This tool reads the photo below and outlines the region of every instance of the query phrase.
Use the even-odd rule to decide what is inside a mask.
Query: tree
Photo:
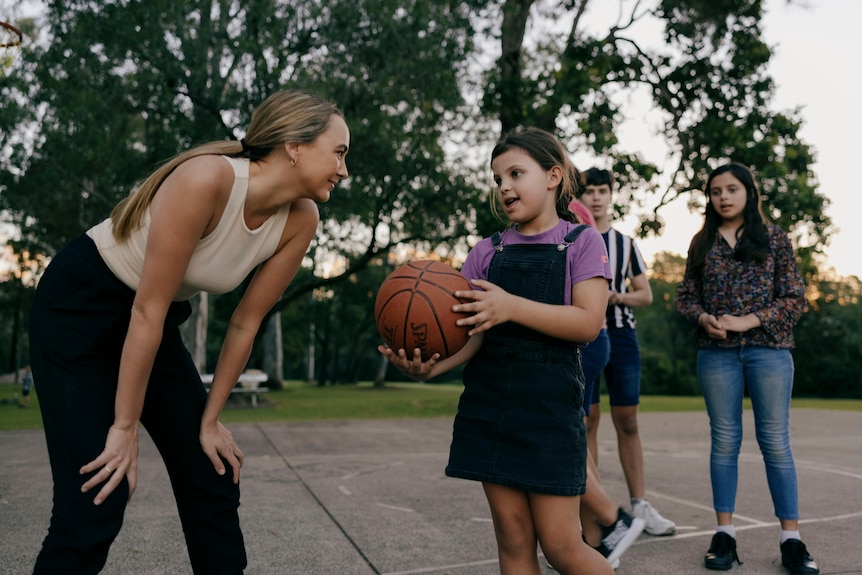
[[[278,87],[305,87],[335,100],[345,112],[352,132],[351,177],[321,209],[321,228],[302,272],[276,307],[289,329],[282,346],[298,356],[285,358],[286,374],[311,363],[306,350],[315,343],[315,364],[327,367],[334,339],[305,307],[316,290],[335,290],[395,257],[434,253],[442,258],[464,253],[471,236],[486,235],[502,226],[487,211],[487,153],[499,131],[524,122],[557,132],[571,151],[588,150],[618,175],[617,216],[632,213],[642,217],[641,234],[662,233],[661,207],[683,195],[696,205],[708,169],[730,158],[752,166],[760,180],[770,217],[792,233],[808,280],[814,278],[816,251],[829,240],[828,201],[818,193],[811,148],[799,138],[799,112],[778,112],[771,109],[773,84],[766,71],[772,49],[761,40],[762,0],[620,0],[620,19],[604,31],[587,25],[598,3],[592,0],[463,0],[443,3],[426,0],[151,0],[46,2],[43,31],[49,43],[23,52],[16,73],[0,80],[0,213],[21,230],[22,250],[49,255],[71,237],[105,217],[114,203],[156,165],[185,147],[209,140],[241,137],[253,106]],[[645,93],[661,121],[656,140],[669,151],[670,163],[656,166],[641,151],[624,149],[618,136],[628,98]],[[236,293],[212,299],[213,325],[225,325],[227,304]],[[661,39],[644,36],[638,29],[647,22],[662,28]],[[374,294],[367,291],[350,305],[371,309]],[[492,66],[484,62],[493,41],[499,56]],[[210,355],[221,338],[210,336],[207,345]],[[314,315],[328,311],[317,301]],[[309,341],[312,324],[318,341]]]
[[[26,335],[28,327],[29,309],[35,289],[35,272],[42,263],[38,258],[33,258],[13,240],[9,242],[0,253],[0,316],[6,320],[0,324],[0,372],[11,372],[15,374],[14,380],[17,384],[18,370],[29,363],[29,347]]]
[[[809,397],[862,398],[862,384],[858,376],[862,368],[862,359],[858,352],[862,345],[862,284],[857,277],[839,277],[829,270],[813,276],[807,287],[808,306],[794,330],[795,343],[794,358],[795,367],[794,397]],[[655,300],[651,306],[635,309],[642,352],[642,393],[647,394],[675,394],[690,395],[700,393],[696,376],[696,348],[694,338],[695,327],[676,312],[674,301],[678,284],[682,277],[685,261],[682,256],[663,252],[656,255],[650,280]]]
[[[798,136],[801,122],[797,111],[777,112],[771,109],[774,85],[766,69],[773,50],[762,40],[763,0],[643,0],[618,2],[620,16],[609,30],[598,33],[587,27],[592,8],[597,6],[593,0],[568,0],[554,6],[537,0],[505,0],[502,5],[501,54],[488,82],[483,102],[485,113],[499,115],[502,131],[526,122],[558,133],[574,149],[591,149],[602,165],[611,165],[621,186],[615,208],[620,216],[645,205],[648,195],[660,194],[650,210],[641,213],[640,235],[660,234],[664,225],[659,210],[676,198],[702,188],[710,169],[732,159],[752,167],[759,178],[769,216],[793,234],[807,277],[815,270],[814,257],[830,235],[830,220],[824,213],[829,200],[817,192],[817,181],[810,167],[814,160],[813,150]],[[644,160],[642,152],[622,150],[617,131],[625,116],[625,102],[638,93],[648,93],[653,108],[663,120],[658,135],[673,157],[668,170]],[[645,23],[664,28],[661,41],[639,32]],[[525,31],[532,18],[530,28],[540,30],[543,37],[530,39]],[[550,21],[570,23],[567,30],[557,32]],[[702,206],[703,196],[690,195],[691,206]]]
[[[677,312],[675,302],[677,287],[683,276],[686,258],[667,252],[662,252],[656,255],[651,271],[650,283],[653,294],[653,305],[635,309],[642,360],[642,389],[645,394],[690,395],[699,393],[696,375],[696,348],[694,338],[695,327]]]
[[[836,277],[832,274],[824,273],[815,277],[808,288],[809,306],[794,331],[796,346],[794,357],[796,370],[795,374],[794,395],[801,396],[848,398],[862,398],[862,381],[859,376],[862,366],[862,358],[858,352],[862,347],[862,283],[858,277]]]
[[[295,282],[274,311],[282,311],[293,301],[306,301],[307,294],[348,279],[399,245],[412,244],[430,250],[462,243],[473,227],[473,203],[480,193],[456,158],[447,160],[444,134],[461,120],[463,102],[458,82],[472,47],[471,2],[335,1],[330,2],[257,0],[239,3],[227,0],[134,1],[118,4],[90,1],[45,3],[45,30],[50,42],[27,52],[21,75],[0,84],[3,100],[16,103],[0,114],[4,137],[0,165],[0,206],[6,219],[20,229],[24,246],[49,256],[69,239],[108,215],[113,205],[156,165],[184,148],[206,141],[241,137],[254,105],[277,88],[301,87],[321,94],[339,103],[352,128],[352,151],[347,162],[354,176],[335,192],[332,202],[321,207],[322,223],[307,264],[315,271]],[[327,272],[335,263],[343,263],[337,276]]]
[[[47,2],[45,16],[50,43],[26,53],[33,86],[26,95],[23,85],[2,85],[3,95],[20,105],[1,120],[15,132],[36,128],[33,150],[23,143],[8,145],[0,158],[2,206],[33,248],[49,255],[69,239],[106,216],[114,203],[157,164],[187,146],[210,140],[241,137],[253,106],[280,87],[303,87],[329,97],[341,105],[352,129],[352,152],[347,160],[353,176],[322,209],[321,232],[316,243],[315,275],[309,283],[294,286],[279,308],[313,289],[348,277],[401,243],[416,243],[430,250],[441,244],[456,244],[472,230],[473,202],[479,192],[455,160],[446,160],[444,131],[458,123],[462,101],[458,81],[472,47],[471,2],[336,1],[332,2],[256,0],[240,3],[227,0],[135,1],[118,4],[92,1]],[[326,276],[324,269],[340,258],[349,262],[338,277]]]

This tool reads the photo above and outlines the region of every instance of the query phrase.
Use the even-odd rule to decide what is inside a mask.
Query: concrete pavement
[[[250,575],[489,575],[499,573],[489,512],[480,484],[444,477],[452,422],[450,418],[229,425],[247,457],[242,472],[241,518],[247,546]],[[643,535],[622,558],[619,575],[686,575],[707,573],[702,560],[714,529],[708,474],[709,432],[705,413],[648,413],[640,415],[648,495],[655,508],[678,524],[677,534],[668,538]],[[793,447],[798,466],[802,537],[824,574],[862,573],[862,413],[819,410],[794,410],[792,416]],[[12,575],[29,574],[49,522],[51,499],[50,469],[41,431],[0,432],[0,573]],[[191,573],[167,475],[160,458],[146,433],[142,433],[138,488],[129,507],[122,532],[113,546],[104,574],[167,575]],[[751,575],[786,573],[779,562],[778,531],[749,412],[746,416],[736,519],[741,564],[728,572]],[[609,417],[599,429],[600,470],[606,491],[621,505],[629,499],[616,453],[615,435]]]

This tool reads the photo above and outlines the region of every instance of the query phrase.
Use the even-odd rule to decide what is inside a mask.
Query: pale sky
[[[857,77],[862,55],[859,26],[862,21],[862,0],[804,0],[804,8],[798,0],[788,7],[786,0],[768,0],[763,27],[765,39],[775,52],[770,64],[770,72],[777,85],[775,109],[784,111],[802,106],[803,125],[800,136],[815,150],[816,165],[812,166],[820,184],[819,191],[833,202],[827,211],[837,229],[826,252],[829,264],[841,275],[862,277],[862,225],[858,222],[862,203],[862,192],[856,168],[862,167],[860,139],[862,132],[862,114]],[[690,240],[702,223],[702,214],[689,214],[684,202],[678,202],[663,213],[667,226],[663,238],[639,240],[638,244],[648,262],[659,250],[685,254]],[[622,232],[632,232],[633,222],[624,221],[614,225]]]

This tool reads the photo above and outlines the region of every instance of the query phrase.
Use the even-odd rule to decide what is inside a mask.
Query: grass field
[[[224,423],[240,422],[289,421],[454,416],[462,386],[447,384],[389,383],[383,388],[375,388],[369,383],[345,386],[319,387],[297,382],[288,382],[284,389],[263,394],[257,408],[249,407],[246,398],[233,398],[221,417]],[[10,384],[0,384],[0,430],[37,429],[43,427],[36,394],[31,393],[30,408],[19,408],[18,388]],[[647,412],[695,411],[704,409],[702,397],[642,396],[640,411]],[[793,400],[793,408],[808,408],[862,411],[862,400],[835,400],[802,398]],[[603,394],[603,411],[608,411],[607,396]]]

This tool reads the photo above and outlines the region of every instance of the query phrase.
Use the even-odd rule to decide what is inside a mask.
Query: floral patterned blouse
[[[735,260],[733,250],[719,233],[705,259],[702,282],[696,279],[688,262],[684,278],[677,291],[676,308],[689,320],[696,323],[700,315],[705,312],[714,316],[728,315],[741,316],[753,313],[760,319],[762,326],[743,332],[728,332],[726,340],[710,339],[703,328],[697,325],[697,348],[732,348],[744,346],[779,348],[790,348],[794,347],[793,328],[806,307],[804,283],[799,272],[791,243],[786,233],[777,226],[768,225],[770,250],[764,263]]]

